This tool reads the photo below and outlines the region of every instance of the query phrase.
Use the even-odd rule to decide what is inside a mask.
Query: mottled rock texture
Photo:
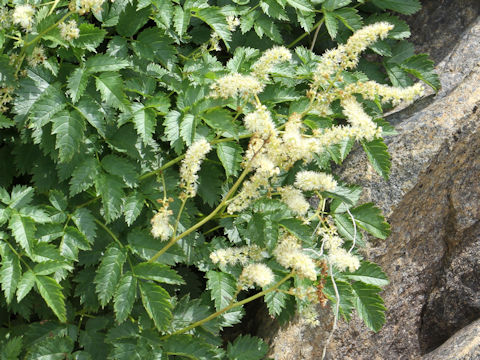
[[[388,217],[392,227],[392,235],[385,241],[374,241],[365,256],[378,263],[387,273],[391,281],[382,294],[388,309],[386,326],[378,333],[372,333],[356,317],[348,324],[341,322],[329,347],[327,359],[421,359],[479,359],[480,340],[473,333],[480,325],[464,328],[480,317],[480,79],[480,0],[463,1],[424,1],[424,11],[413,21],[414,33],[421,33],[415,40],[423,52],[434,53],[443,88],[438,94],[428,96],[413,106],[390,115],[387,119],[395,124],[399,135],[386,140],[392,155],[392,173],[388,182],[380,178],[368,164],[362,151],[355,151],[346,162],[340,175],[347,182],[360,184],[365,188],[363,200],[376,202]],[[278,360],[320,359],[324,343],[331,325],[331,309],[319,309],[322,326],[311,330],[298,321],[279,331],[272,341],[273,348],[272,357]],[[466,338],[453,334],[462,329],[470,337]],[[439,39],[440,34],[450,34],[450,39]]]

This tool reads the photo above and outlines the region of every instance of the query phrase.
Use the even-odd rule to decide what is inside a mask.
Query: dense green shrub
[[[313,305],[330,303],[335,314],[349,320],[355,308],[368,327],[377,332],[385,321],[381,287],[389,283],[379,266],[362,259],[363,231],[381,239],[389,235],[389,227],[374,204],[358,204],[362,188],[345,184],[331,176],[332,164],[340,165],[358,140],[378,174],[387,179],[391,162],[382,137],[394,134],[393,128],[381,118],[383,111],[404,100],[411,101],[423,92],[415,77],[436,89],[440,84],[426,55],[416,55],[407,39],[410,27],[394,14],[411,14],[420,9],[419,0],[228,0],[209,1],[133,0],[11,1],[2,0],[0,12],[0,138],[0,281],[3,294],[0,298],[0,359],[262,359],[269,349],[260,339],[244,335],[222,347],[221,329],[241,322],[245,304],[263,296],[270,314],[285,322],[297,311],[312,327],[318,323]]]

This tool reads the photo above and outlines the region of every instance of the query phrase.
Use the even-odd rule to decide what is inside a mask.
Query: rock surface
[[[428,1],[423,4],[435,15],[442,8],[457,26],[459,21],[471,21],[470,25],[461,24],[465,30],[458,38],[453,48],[449,44],[433,41],[429,49],[425,41],[423,50],[441,58],[446,46],[450,52],[437,66],[443,89],[435,96],[430,96],[411,107],[391,115],[387,118],[395,124],[399,134],[387,140],[392,159],[392,172],[389,181],[382,180],[368,164],[362,151],[355,151],[344,165],[340,176],[349,183],[357,183],[364,187],[364,200],[376,202],[388,217],[393,229],[391,236],[384,242],[374,242],[365,256],[379,264],[387,273],[391,281],[383,294],[388,310],[386,326],[378,333],[372,333],[355,317],[349,324],[341,323],[328,350],[328,359],[419,359],[424,355],[423,359],[479,359],[480,340],[473,333],[480,325],[465,328],[439,348],[433,351],[455,333],[480,317],[480,181],[480,52],[480,1],[456,1],[460,12],[459,19],[451,16],[453,1]],[[322,326],[315,329],[307,328],[298,320],[279,332],[272,342],[273,350],[271,356],[277,360],[320,359],[325,340],[331,327],[331,310],[319,309]],[[443,26],[434,24],[432,35],[451,28],[451,23]],[[463,350],[464,357],[448,357],[448,354],[462,354]],[[471,4],[470,8],[464,10],[460,3]]]

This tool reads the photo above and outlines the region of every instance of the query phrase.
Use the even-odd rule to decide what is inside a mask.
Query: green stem
[[[107,226],[97,219],[95,217],[95,222],[107,232],[118,245],[122,248],[124,248],[124,246],[117,237]]]
[[[322,19],[319,20],[310,31],[310,32],[306,32],[301,35],[291,43],[287,46],[287,48],[291,48],[295,45],[300,41],[310,34],[311,32],[311,31],[315,30],[322,25],[325,19],[322,15]]]
[[[292,273],[290,273],[273,286],[265,290],[243,300],[238,302],[233,303],[209,316],[190,325],[171,334],[163,336],[161,339],[165,339],[171,336],[181,334],[186,332],[211,320],[232,309],[243,305],[254,300],[263,296],[275,290],[294,275],[292,271]]]
[[[177,232],[178,226],[180,221],[181,215],[184,209],[187,199],[188,198],[183,198],[182,201],[181,206],[178,213],[174,227],[173,233],[173,237],[175,237]]]
[[[233,195],[244,179],[250,171],[250,164],[248,164],[240,176],[221,202],[210,214],[200,221],[179,235],[172,238],[165,246],[165,247],[158,251],[148,262],[153,262],[164,253],[179,240],[188,235],[194,231],[199,228],[210,220],[225,206],[228,199]]]
[[[162,172],[164,170],[180,161],[185,157],[185,154],[183,154],[171,160],[162,166],[158,169],[150,172],[139,177],[138,180],[141,181],[146,179],[157,174]]]

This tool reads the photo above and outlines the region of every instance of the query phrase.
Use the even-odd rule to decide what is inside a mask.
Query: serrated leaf
[[[229,360],[259,360],[264,359],[265,355],[267,354],[269,349],[267,344],[261,339],[257,337],[252,337],[249,335],[239,335],[233,343],[229,343],[227,347],[227,355]]]
[[[381,175],[387,182],[390,171],[391,165],[391,158],[387,147],[382,139],[378,138],[373,140],[369,142],[362,141],[362,146],[366,154],[369,161],[373,167],[377,172],[380,176]]]
[[[142,58],[160,63],[164,67],[170,68],[172,64],[177,61],[175,56],[177,52],[176,48],[171,43],[171,39],[158,30],[157,28],[152,27],[144,30],[138,35],[136,41],[133,45],[133,49],[137,55]],[[174,8],[181,8],[178,4]]]
[[[80,99],[78,104],[76,105],[76,109],[82,117],[86,119],[89,124],[94,127],[101,136],[105,138],[106,128],[106,123],[105,119],[104,112],[100,105],[89,96],[85,96]]]
[[[49,87],[35,103],[32,107],[30,117],[31,122],[36,126],[34,127],[40,128],[47,124],[55,114],[62,110],[66,105],[66,99],[64,93],[61,89],[61,84],[55,83]]]
[[[211,292],[211,299],[215,302],[215,306],[217,310],[223,309],[229,304],[233,297],[236,291],[236,280],[232,275],[221,272],[211,270],[206,273],[207,283],[207,287]]]
[[[101,44],[107,32],[106,30],[95,27],[93,24],[85,23],[81,23],[78,28],[80,30],[78,38],[72,40],[73,46],[78,48],[85,49],[89,51],[96,52],[96,48]]]
[[[72,215],[72,219],[75,224],[80,231],[85,235],[89,243],[93,243],[95,239],[97,226],[95,222],[95,219],[90,210],[86,208],[78,208]]]
[[[96,290],[100,303],[103,307],[107,305],[114,293],[121,276],[122,268],[126,260],[126,256],[125,251],[120,248],[117,244],[113,244],[108,247],[103,256],[100,264],[97,270],[94,282],[96,285]]]
[[[56,143],[55,148],[59,150],[59,154],[60,162],[66,162],[72,159],[76,153],[83,139],[85,128],[85,124],[84,119],[79,116],[76,112],[61,111],[54,116],[51,121],[53,122],[52,133],[56,135]]]
[[[130,63],[126,60],[113,57],[103,54],[90,57],[86,62],[85,65],[86,70],[91,74],[99,72],[115,72],[129,67]]]
[[[203,319],[212,314],[210,307],[202,303],[201,299],[190,299],[190,293],[181,298],[172,311],[173,317],[171,324],[171,330],[176,331],[196,322]],[[217,329],[217,323],[214,319],[213,321],[205,323],[199,326],[216,333]]]
[[[351,280],[360,281],[364,283],[373,285],[381,287],[388,285],[389,282],[387,276],[377,264],[366,261],[362,261],[361,266],[355,272],[351,273],[348,272],[341,275]]]
[[[122,111],[128,111],[130,106],[128,101],[124,93],[123,88],[123,82],[120,74],[112,72],[105,72],[96,77],[95,76],[97,90],[101,93],[103,101],[104,101],[109,105],[118,109]]]
[[[181,38],[185,33],[189,25],[191,14],[190,16],[191,13],[189,9],[184,10],[181,6],[175,6],[173,20],[175,30],[180,37]]]
[[[35,280],[36,286],[40,294],[47,304],[50,307],[61,322],[66,322],[66,310],[64,300],[64,296],[62,292],[62,287],[58,284],[56,280],[48,276],[42,275],[36,275]]]
[[[231,40],[231,34],[225,15],[222,13],[220,8],[214,6],[210,6],[205,8],[199,9],[195,15],[210,26],[215,32],[224,42],[228,50],[229,46],[228,44]]]
[[[112,175],[115,175],[123,179],[129,187],[133,187],[137,184],[137,180],[138,174],[135,165],[128,159],[111,154],[110,154],[101,159],[101,164],[105,171]]]
[[[357,203],[360,198],[362,192],[362,188],[360,186],[351,185],[347,186],[341,186],[344,190],[343,195],[349,199],[350,203],[347,203],[342,200],[337,198],[333,200],[330,206],[330,211],[334,213],[341,213],[345,212]],[[347,189],[351,191],[347,194]]]
[[[354,307],[355,300],[355,296],[353,292],[351,285],[347,282],[336,280],[335,282],[340,299],[339,306],[339,311],[348,322],[350,320],[352,311]],[[336,306],[337,301],[335,291],[330,276],[326,282],[323,291],[326,296],[333,302],[332,308]]]
[[[3,129],[12,127],[16,124],[15,123],[12,118],[11,120],[2,114],[0,114],[0,129]]]
[[[338,31],[338,22],[335,16],[330,12],[326,11],[325,13],[324,11],[325,25],[331,38],[331,39],[335,39]]]
[[[17,300],[18,303],[30,292],[33,287],[35,283],[35,274],[30,270],[23,274],[18,284],[16,292]]]
[[[34,272],[36,276],[41,275],[48,275],[53,274],[59,271],[64,270],[70,271],[73,269],[72,266],[65,262],[53,261],[48,261],[40,263],[39,263],[34,266],[33,271]]]
[[[156,115],[154,110],[149,108],[145,108],[142,104],[138,103],[133,103],[132,108],[133,116],[133,120],[134,126],[138,134],[146,144],[152,142],[152,136],[155,130],[156,120]]]
[[[335,162],[336,164],[340,165],[346,158],[355,144],[355,139],[353,138],[348,137],[343,139],[338,143],[327,147],[327,151],[330,153],[331,157]]]
[[[382,290],[379,287],[358,281],[351,284],[356,296],[355,306],[360,318],[364,321],[367,327],[376,332],[379,331],[385,322],[385,313],[386,309],[382,298],[377,294]]]
[[[241,167],[243,148],[235,142],[223,142],[216,145],[217,149],[217,154],[224,168],[227,177],[236,176]]]
[[[19,336],[15,337],[10,337],[9,339],[4,346],[0,351],[0,358],[3,360],[16,360],[20,358],[20,355],[22,351],[23,345],[23,343],[22,336]]]
[[[136,5],[132,2],[123,7],[123,11],[120,15],[116,29],[119,34],[125,37],[130,37],[134,35],[148,22],[151,12],[151,8],[150,6],[137,10]]]
[[[415,49],[413,44],[407,41],[399,41],[396,45],[392,47],[392,56],[387,61],[387,63],[392,64],[400,64],[407,59],[413,56],[415,52]]]
[[[158,263],[143,262],[135,266],[133,270],[135,276],[143,279],[156,281],[161,283],[174,284],[178,285],[186,283],[181,276],[174,270],[169,267],[169,266]]]
[[[293,235],[299,239],[306,245],[311,244],[313,239],[312,233],[313,233],[311,229],[303,223],[300,219],[291,218],[289,219],[282,219],[279,223],[283,228]]]
[[[65,229],[60,246],[60,254],[66,258],[70,260],[77,260],[79,250],[90,250],[90,245],[85,235],[76,228],[68,225]]]
[[[172,318],[170,297],[167,291],[160,286],[153,283],[145,282],[139,282],[143,306],[149,316],[154,322],[158,330],[165,331],[169,326]]]
[[[50,202],[55,208],[56,209],[60,211],[64,211],[66,209],[67,205],[67,199],[62,191],[56,190],[51,190],[49,196],[49,200]]]
[[[5,243],[0,243],[1,249],[1,255],[0,281],[3,292],[4,290],[5,297],[7,304],[11,303],[21,277],[21,270],[20,261],[17,255],[15,255]]]
[[[338,9],[347,5],[351,3],[352,0],[326,0],[324,1],[323,2],[323,6],[326,10],[331,11]]]
[[[85,66],[83,65],[74,70],[70,75],[67,80],[67,93],[72,100],[72,103],[75,104],[80,98],[83,94],[87,86],[89,79],[91,75],[87,72]]]
[[[268,309],[270,315],[275,317],[279,315],[285,307],[286,303],[286,299],[288,295],[283,292],[279,291],[273,291],[269,293],[268,293],[264,296],[264,300]]]
[[[212,345],[208,344],[198,337],[194,337],[191,335],[181,334],[183,335],[174,335],[169,337],[162,345],[167,355],[175,355],[193,360],[212,360],[215,356]]]
[[[35,242],[35,229],[36,231],[35,223],[32,219],[28,217],[24,217],[20,215],[15,213],[10,218],[9,224],[8,226],[11,231],[17,243],[25,250],[27,254],[31,254],[33,246]]]
[[[408,73],[400,67],[401,66],[394,63],[386,62],[384,64],[388,77],[394,87],[405,87],[412,86],[413,82]]]
[[[13,188],[10,196],[4,196],[5,203],[9,205],[9,207],[15,209],[19,209],[27,205],[32,201],[34,193],[34,188],[21,185],[15,185]]]
[[[263,35],[265,35],[273,41],[278,44],[283,43],[283,39],[279,29],[276,23],[271,21],[266,15],[261,15],[254,23],[254,29],[259,38],[263,38]]]
[[[188,146],[190,146],[193,142],[195,138],[196,130],[196,120],[194,115],[192,114],[185,114],[182,119],[180,126],[180,135],[187,145]]]
[[[419,0],[372,0],[372,3],[383,10],[387,10],[386,9],[395,11],[405,15],[409,15],[413,14],[421,9],[421,4]]]
[[[354,32],[355,31],[360,29],[363,25],[363,21],[362,17],[358,14],[358,10],[353,8],[343,8],[334,11],[334,15],[349,29]]]
[[[138,192],[134,192],[128,196],[125,200],[124,207],[124,212],[126,223],[130,227],[140,214],[143,208],[145,202],[145,198]]]
[[[355,241],[357,245],[364,246],[363,238],[361,233],[357,227],[355,235],[355,231],[352,220],[349,214],[343,213],[337,213],[333,216],[339,235],[346,240],[353,241],[356,234]]]
[[[233,137],[238,136],[238,131],[233,121],[232,113],[225,109],[214,109],[214,110],[207,112],[202,115],[202,119],[206,122],[205,123],[214,129],[217,129],[225,132],[224,136]]]
[[[181,115],[177,110],[172,110],[165,116],[165,120],[163,124],[165,127],[165,136],[172,146],[177,154],[180,154],[183,147],[183,143],[180,136],[180,119]]]
[[[136,296],[137,280],[131,273],[127,273],[122,276],[118,284],[114,297],[114,309],[117,322],[121,323],[126,320],[132,310],[135,300]]]
[[[74,340],[69,337],[62,336],[58,336],[54,337],[50,336],[40,341],[36,342],[28,352],[26,360],[61,360],[69,358],[74,346]]]
[[[405,71],[413,75],[428,84],[433,90],[438,91],[441,85],[438,75],[435,71],[434,62],[428,58],[428,55],[424,54],[420,54],[411,57],[405,61],[400,64],[401,68]]]
[[[367,203],[359,206],[351,210],[352,215],[353,215],[358,226],[365,230],[371,234],[379,238],[384,239],[390,234],[390,225],[386,223],[384,218],[379,208],[375,207],[373,203]]]
[[[315,9],[314,8],[310,2],[311,1],[305,0],[286,0],[287,4],[301,11],[307,12],[311,12]]]
[[[122,213],[122,208],[123,202],[125,195],[123,189],[123,183],[120,178],[116,176],[108,174],[102,173],[96,177],[95,181],[95,185],[97,192],[101,197],[104,211],[105,212],[104,216],[107,221],[108,222],[112,221],[119,217]]]
[[[94,158],[88,158],[85,160],[76,167],[72,174],[72,177],[70,181],[70,195],[73,196],[81,192],[86,190],[92,186],[96,178],[99,173],[99,168],[97,160]]]
[[[208,162],[204,162],[198,174],[199,178],[199,182],[197,192],[203,201],[210,206],[214,206],[214,205],[219,203],[222,192],[223,178],[223,172],[219,165]]]

